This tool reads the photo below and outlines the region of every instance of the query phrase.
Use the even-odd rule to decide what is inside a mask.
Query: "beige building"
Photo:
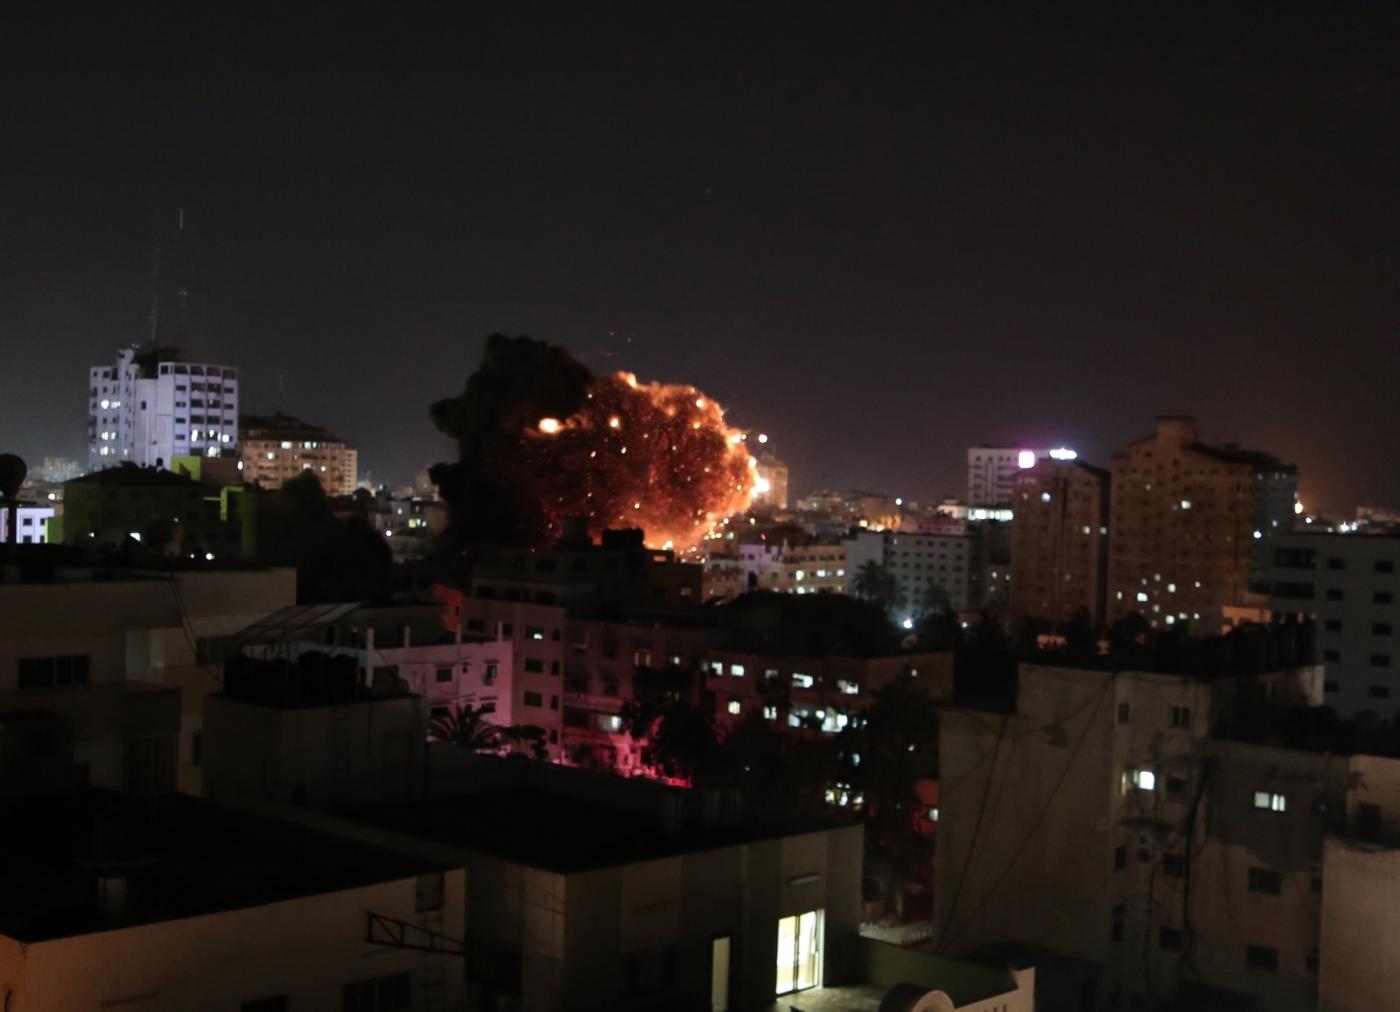
[[[1252,587],[1262,586],[1271,562],[1273,538],[1292,529],[1297,488],[1297,469],[1270,455],[1233,446],[1215,447],[1200,442],[1194,417],[1160,417],[1155,434],[1129,444],[1112,462],[1109,522],[1108,620],[1112,621],[1136,611],[1157,628],[1182,622],[1219,632],[1224,608],[1248,603]]]
[[[199,794],[203,697],[219,686],[224,639],[272,609],[295,600],[295,571],[288,569],[191,569],[159,574],[130,571],[103,574],[72,567],[15,583],[0,583],[0,710],[39,710],[62,714],[72,721],[76,759],[88,783],[115,789],[129,789],[133,777],[150,778]]]
[[[286,415],[276,414],[271,416],[242,416],[239,425],[239,439],[242,456],[244,480],[270,490],[279,490],[284,482],[309,471],[317,477],[328,496],[352,495],[358,483],[358,453],[325,429]]]
[[[858,980],[862,826],[837,820],[793,821],[718,803],[700,792],[673,791],[648,783],[524,761],[477,760],[464,768],[455,788],[438,797],[358,812],[354,821],[307,814],[312,823],[372,843],[465,869],[467,1007],[511,1008],[526,1012],[589,1012],[602,1009],[725,1012],[764,1008],[777,997],[801,1007],[801,990]]]
[[[1018,471],[1013,477],[1014,518],[1011,525],[1011,561],[1016,577],[1010,584],[1010,606],[1028,616],[1066,622],[1082,609],[1097,628],[1104,620],[1104,590],[1107,571],[1109,473],[1078,461],[1041,460],[1032,468]]]
[[[1321,672],[1311,668],[1207,679],[1125,670],[1090,670],[1025,664],[1020,668],[1018,710],[1012,715],[955,709],[945,711],[940,743],[941,786],[934,944],[953,956],[1000,944],[1043,950],[1082,968],[1074,985],[1087,1009],[1148,1007],[1168,998],[1205,1005],[1209,995],[1230,992],[1254,996],[1270,1010],[1313,1010],[1317,993],[1324,836],[1344,802],[1349,773],[1345,757],[1212,738],[1211,728],[1228,726],[1243,698],[1317,699]]]
[[[161,1012],[208,1010],[391,1009],[433,1012],[463,1009],[461,936],[466,888],[461,868],[177,796],[139,802],[97,792],[6,805],[6,818],[23,819],[27,832],[2,834],[0,855],[0,1004],[14,1012],[46,1012],[130,1008]]]

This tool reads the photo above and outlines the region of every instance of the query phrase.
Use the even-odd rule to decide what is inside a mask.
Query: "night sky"
[[[108,20],[9,17],[0,46],[0,450],[85,457],[86,370],[148,333],[151,244],[184,207],[193,357],[241,366],[245,411],[281,408],[339,431],[378,479],[402,480],[450,451],[426,418],[430,401],[457,392],[491,331],[523,333],[568,346],[593,368],[696,384],[730,408],[730,420],[765,430],[793,469],[793,489],[864,486],[925,499],[964,490],[966,446],[982,441],[1069,444],[1094,461],[1151,430],[1154,413],[1198,413],[1206,439],[1258,446],[1300,464],[1304,499],[1347,512],[1359,501],[1400,501],[1400,16],[1394,3],[1166,5],[1075,21],[1058,6],[963,3],[755,9],[670,5],[518,7],[442,22],[393,4],[351,19],[333,9],[295,21],[124,6]]]

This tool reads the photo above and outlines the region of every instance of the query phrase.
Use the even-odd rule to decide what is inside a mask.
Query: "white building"
[[[48,526],[56,512],[53,506],[40,506],[32,505],[20,505],[15,508],[17,533],[15,541],[20,544],[39,544],[48,542]],[[9,528],[9,510],[0,508],[0,543],[8,543],[10,535]]]
[[[97,366],[90,369],[88,426],[89,466],[96,470],[129,461],[140,466],[170,466],[178,456],[236,456],[238,439],[238,370],[227,366],[178,362],[178,351],[169,348],[145,347],[120,349],[114,366]]]
[[[968,503],[969,507],[1008,508],[1013,504],[1013,478],[1018,471],[1032,468],[1039,459],[1073,460],[1077,457],[1075,451],[1063,448],[1049,449],[1035,449],[1001,446],[975,446],[968,449]],[[988,519],[984,516],[975,516],[970,519]]]
[[[976,535],[970,532],[955,534],[884,532],[862,532],[846,543],[847,555],[846,574],[850,593],[854,594],[862,566],[872,561],[884,566],[898,584],[897,617],[910,617],[932,610],[937,604],[955,611],[965,611],[980,604],[981,575]]]
[[[1345,718],[1368,710],[1389,718],[1400,711],[1400,574],[1400,536],[1294,533],[1275,537],[1269,606],[1275,616],[1309,616],[1315,623],[1317,660],[1325,666],[1325,702]]]

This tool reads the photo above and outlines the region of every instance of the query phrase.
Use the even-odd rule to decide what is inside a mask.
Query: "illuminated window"
[[[738,700],[730,700],[727,704],[727,712],[731,715],[740,715],[742,711],[742,703]]]
[[[1256,791],[1253,795],[1253,807],[1262,810],[1267,810],[1281,813],[1287,811],[1287,800],[1285,796],[1279,793],[1264,791]]]
[[[778,717],[778,707],[775,705],[765,705],[763,708],[763,715],[766,720],[776,720]]]
[[[1122,791],[1125,795],[1131,788],[1149,792],[1154,791],[1156,779],[1154,771],[1129,768],[1123,773],[1122,780]]]
[[[745,674],[745,666],[741,664],[730,664],[730,674],[734,677],[743,677]]]
[[[797,672],[794,672],[792,676],[792,684],[797,687],[802,688],[808,688],[813,687],[815,679],[810,675]]]

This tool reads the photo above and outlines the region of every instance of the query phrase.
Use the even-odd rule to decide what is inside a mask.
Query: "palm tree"
[[[930,584],[921,592],[918,604],[918,613],[925,616],[940,613],[946,610],[949,605],[949,596],[945,588],[936,584]]]
[[[899,589],[897,580],[886,566],[874,560],[867,560],[857,570],[851,583],[855,596],[880,605],[888,612],[899,604]]]
[[[431,738],[438,741],[453,743],[474,752],[498,753],[507,750],[514,750],[516,746],[526,746],[535,758],[544,759],[547,755],[545,730],[537,725],[497,725],[487,720],[487,715],[494,712],[483,707],[477,708],[464,704],[444,715],[432,719],[429,728]]]
[[[451,710],[445,715],[435,717],[431,720],[429,729],[431,737],[439,741],[453,743],[476,752],[497,751],[505,742],[505,728],[487,721],[488,710],[464,704]]]

